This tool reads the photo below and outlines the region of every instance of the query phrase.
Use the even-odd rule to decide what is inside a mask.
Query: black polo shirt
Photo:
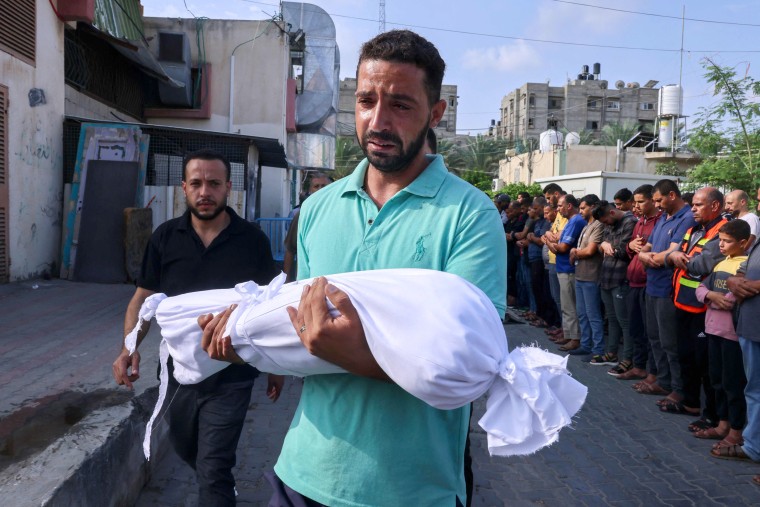
[[[231,222],[206,248],[192,226],[190,212],[186,211],[183,216],[169,220],[158,227],[151,237],[147,247],[137,285],[142,288],[172,296],[196,291],[231,288],[239,283],[251,280],[261,285],[266,285],[280,272],[273,259],[268,238],[258,226],[239,217],[232,208],[227,207],[226,212],[230,215]],[[232,365],[221,372],[225,380],[232,380],[257,374],[256,370],[247,365]]]

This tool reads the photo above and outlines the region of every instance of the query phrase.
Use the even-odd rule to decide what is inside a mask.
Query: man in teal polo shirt
[[[447,171],[441,156],[425,155],[424,144],[427,130],[438,125],[447,104],[439,95],[445,65],[434,45],[411,31],[397,30],[378,35],[362,47],[357,74],[356,109],[357,136],[367,158],[348,176],[311,197],[302,207],[298,242],[298,279],[353,271],[392,268],[422,268],[456,273],[476,285],[487,294],[501,315],[505,312],[506,251],[500,217],[486,195]],[[393,506],[406,505],[464,505],[463,455],[470,407],[447,411],[432,408],[391,383],[370,354],[358,319],[346,295],[321,279],[306,289],[298,310],[291,309],[291,318],[307,349],[353,373],[306,377],[301,399],[271,479],[276,490],[270,505]],[[436,319],[436,314],[411,315],[401,308],[383,319]],[[340,309],[342,317],[330,318],[323,301],[325,295]]]

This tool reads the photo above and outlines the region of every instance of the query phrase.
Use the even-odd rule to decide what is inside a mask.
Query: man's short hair
[[[518,197],[521,199],[526,200],[530,200],[531,198],[531,197],[530,193],[526,191],[523,191],[518,193]]]
[[[547,204],[547,200],[542,196],[538,196],[534,198],[533,199],[532,204],[541,207],[545,207]]]
[[[592,215],[595,220],[599,220],[602,217],[608,215],[612,209],[618,209],[614,205],[610,203],[606,200],[600,200],[596,206],[592,211]]]
[[[578,208],[579,204],[579,202],[577,198],[571,194],[567,194],[563,196],[566,204],[569,204],[575,208]]]
[[[373,60],[411,64],[416,66],[424,71],[425,77],[424,82],[429,102],[431,106],[439,100],[445,68],[445,63],[435,46],[430,42],[416,33],[409,30],[392,30],[377,35],[362,45],[356,71],[358,79],[359,68],[364,61]]]
[[[594,207],[599,204],[600,200],[598,196],[595,194],[588,194],[583,196],[580,200],[580,202],[585,202],[587,206],[592,207]],[[566,196],[566,200],[567,202],[567,198]]]
[[[643,184],[635,189],[633,192],[633,195],[642,195],[648,199],[652,199],[654,189],[653,185],[647,184]]]
[[[555,183],[550,183],[544,187],[542,192],[544,195],[548,193],[550,194],[554,194],[556,192],[563,192],[561,186]]]
[[[619,200],[625,202],[631,201],[633,198],[633,193],[627,188],[622,188],[615,193],[612,200]]]
[[[511,199],[509,195],[507,194],[501,193],[503,194],[499,194],[494,198],[494,202],[501,203],[510,203]]]
[[[701,190],[705,191],[707,199],[711,202],[716,201],[720,204],[721,210],[722,210],[724,203],[724,196],[721,191],[714,187],[708,187]]]
[[[655,183],[654,187],[654,191],[658,192],[662,195],[668,195],[671,191],[675,193],[677,197],[681,198],[681,193],[675,181],[668,179],[661,179]]]
[[[735,219],[727,222],[719,229],[719,233],[725,233],[738,241],[750,239],[751,231],[749,223],[744,220],[739,219]]]
[[[692,206],[692,201],[694,194],[694,192],[686,192],[681,195],[681,198],[690,206]]]
[[[226,169],[226,181],[230,181],[231,173],[231,167],[230,163],[225,156],[216,150],[208,149],[203,149],[191,152],[186,155],[183,160],[182,181],[186,181],[186,169],[189,162],[196,159],[203,160],[218,160],[222,162]]]

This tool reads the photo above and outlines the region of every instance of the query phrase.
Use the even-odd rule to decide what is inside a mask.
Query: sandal
[[[708,418],[703,417],[697,420],[696,420],[689,424],[688,431],[693,433],[699,431],[706,430],[714,427],[718,425]]]
[[[702,430],[698,430],[693,433],[696,438],[703,439],[723,440],[728,436],[728,432],[724,433],[720,433],[716,427],[712,427]]]
[[[747,461],[752,461],[750,457],[744,452],[741,445],[736,444],[711,450],[710,453],[711,456],[720,459],[740,460]]]
[[[619,380],[642,380],[647,378],[647,373],[639,374],[635,373],[632,368],[624,373],[616,377]]]
[[[693,409],[697,411],[695,412],[689,411],[682,403],[677,401],[671,400],[666,398],[664,402],[661,404],[659,406],[660,411],[664,413],[695,415],[699,415],[699,409]]]
[[[644,382],[636,391],[642,394],[657,395],[664,395],[666,396],[670,394],[670,391],[668,391],[659,386],[658,384],[654,383],[651,384]]]
[[[626,373],[633,368],[632,362],[627,360],[623,360],[607,372],[608,374],[617,378]]]
[[[712,447],[713,450],[716,450],[722,447],[729,447],[735,445],[737,445],[742,446],[744,443],[744,439],[742,438],[738,441],[731,441],[726,438],[724,438],[724,439],[714,444]]]

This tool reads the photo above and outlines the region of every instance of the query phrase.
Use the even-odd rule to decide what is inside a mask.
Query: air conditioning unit
[[[158,37],[159,41],[158,48],[158,60],[167,75],[176,81],[183,83],[184,87],[178,88],[159,82],[159,96],[162,103],[170,106],[193,107],[191,68],[191,56],[189,39],[185,33],[159,32]]]

